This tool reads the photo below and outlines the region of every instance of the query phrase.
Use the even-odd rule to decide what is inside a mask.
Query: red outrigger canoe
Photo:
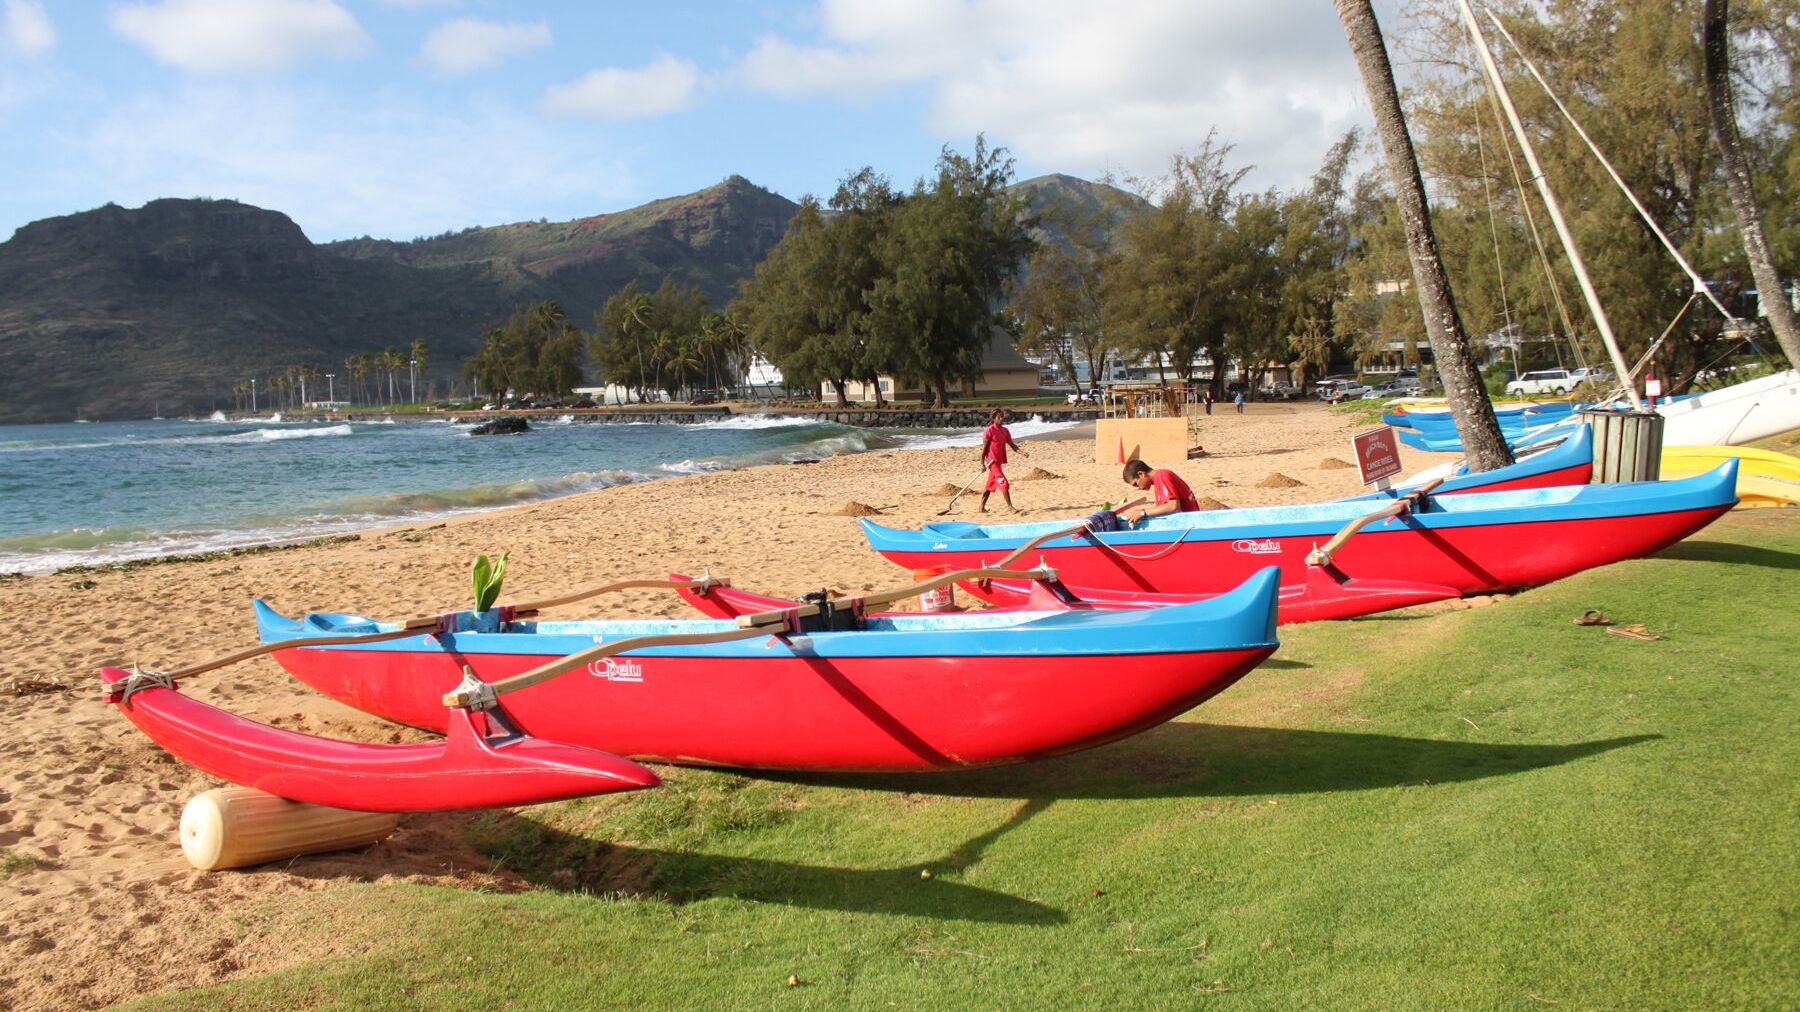
[[[1343,618],[1434,601],[1538,586],[1586,569],[1652,553],[1705,527],[1735,504],[1736,464],[1730,460],[1712,472],[1677,481],[1573,486],[1427,497],[1410,509],[1400,502],[1381,509],[1398,513],[1367,525],[1322,558],[1317,550],[1368,516],[1379,502],[1351,500],[1308,505],[1172,514],[1118,532],[1067,534],[1067,521],[982,526],[963,522],[928,524],[915,531],[890,529],[863,518],[861,526],[872,547],[891,562],[913,571],[988,567],[1038,541],[1021,564],[1049,567],[1076,598],[1100,608],[1142,607],[1203,599],[1235,584],[1248,572],[1272,564],[1281,570],[1280,621],[1289,622]],[[1031,582],[994,581],[964,582],[965,589],[996,606],[1022,606],[1032,594]]]
[[[1126,737],[1184,712],[1234,683],[1275,650],[1276,572],[1268,568],[1210,600],[1154,610],[981,613],[949,615],[855,615],[852,628],[630,651],[504,697],[516,725],[538,738],[650,761],[745,768],[855,772],[934,771],[1006,764],[1059,755]],[[257,622],[264,642],[326,639],[334,645],[278,649],[273,656],[287,671],[325,695],[391,721],[443,732],[449,714],[439,698],[459,684],[466,664],[481,682],[494,682],[602,642],[679,630],[737,629],[736,623],[693,620],[513,622],[496,631],[442,631],[357,645],[344,639],[393,633],[397,627],[355,615],[319,614],[289,620],[257,601]]]

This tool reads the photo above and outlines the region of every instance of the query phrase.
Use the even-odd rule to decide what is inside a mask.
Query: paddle
[[[942,516],[949,514],[960,496],[968,491],[976,481],[980,480],[987,472],[987,466],[984,462],[982,469],[954,495],[947,506],[936,515]]]

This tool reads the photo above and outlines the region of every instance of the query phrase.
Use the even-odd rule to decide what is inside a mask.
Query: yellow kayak
[[[1730,457],[1739,460],[1737,491],[1741,508],[1800,506],[1800,458],[1775,451],[1741,446],[1664,446],[1661,461],[1661,476],[1667,480],[1708,472]]]

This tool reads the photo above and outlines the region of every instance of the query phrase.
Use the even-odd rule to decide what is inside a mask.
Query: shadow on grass
[[[1656,558],[1686,561],[1740,564],[1787,570],[1800,570],[1800,554],[1742,544],[1713,541],[1689,541],[1678,543],[1656,554]]]
[[[540,888],[559,891],[655,898],[678,904],[719,897],[816,909],[1030,925],[1061,924],[1068,919],[1062,911],[1035,901],[947,879],[975,865],[992,843],[1051,804],[1047,799],[1027,799],[1004,823],[931,860],[892,868],[845,868],[686,851],[667,851],[620,845],[572,834],[508,811],[471,831],[480,849]]]
[[[1662,737],[1658,735],[1636,735],[1563,745],[1507,744],[1436,740],[1385,735],[1170,722],[1113,745],[1065,757],[1017,766],[965,772],[879,776],[831,774],[754,773],[749,775],[806,784],[965,797],[1014,797],[1024,799],[1128,799],[1154,797],[1252,796],[1362,790],[1477,780],[1551,767]]]

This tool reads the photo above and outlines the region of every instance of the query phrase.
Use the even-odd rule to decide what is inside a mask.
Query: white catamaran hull
[[[1661,406],[1656,409],[1666,418],[1664,441],[1666,445],[1696,446],[1703,445],[1741,445],[1795,429],[1800,429],[1800,372],[1789,370]]]

